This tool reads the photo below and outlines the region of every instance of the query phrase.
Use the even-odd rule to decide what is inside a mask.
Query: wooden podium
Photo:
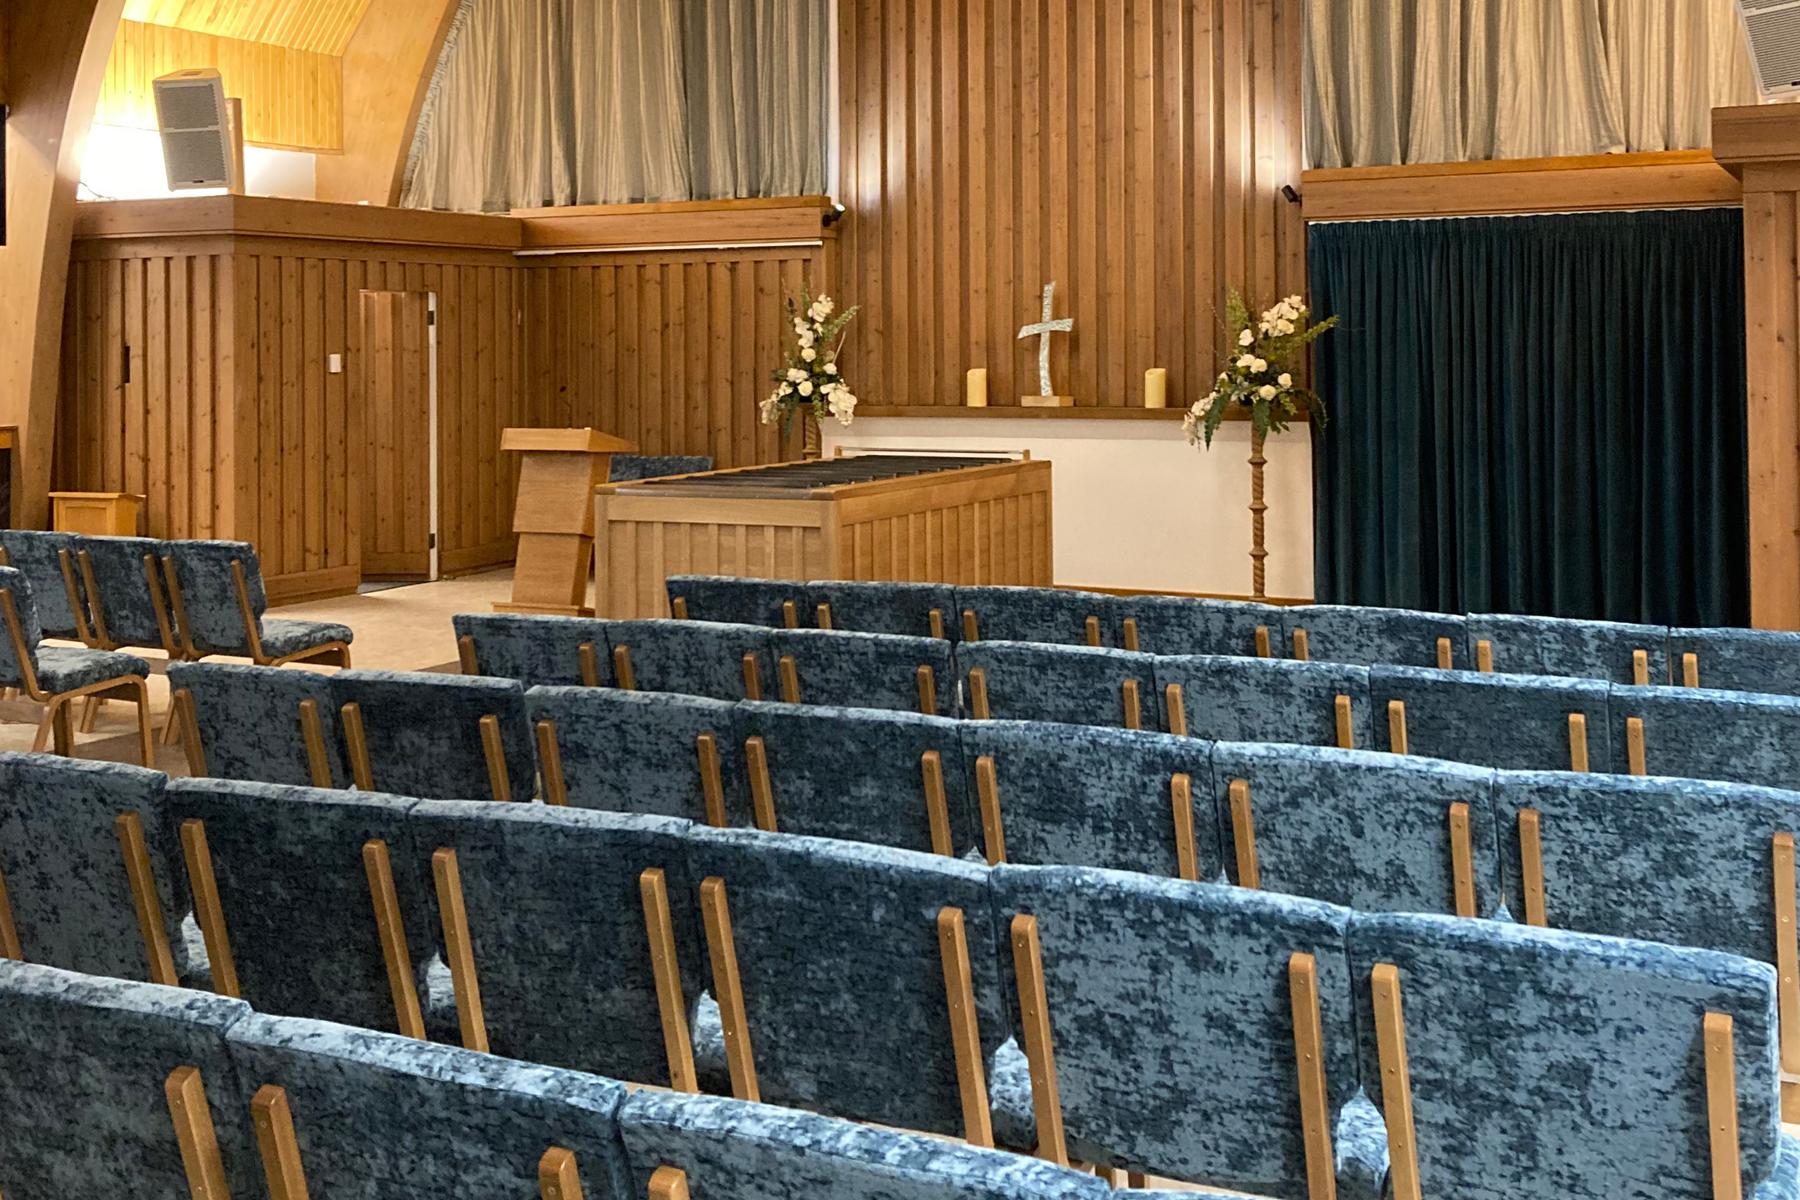
[[[497,611],[573,616],[593,616],[593,609],[585,604],[593,549],[594,519],[593,489],[608,480],[611,454],[636,450],[634,443],[591,429],[506,428],[500,449],[523,454],[513,528],[519,539],[512,601],[495,603]]]

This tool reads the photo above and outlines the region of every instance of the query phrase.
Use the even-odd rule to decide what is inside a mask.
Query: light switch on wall
[[[333,353],[328,356],[328,373],[333,374],[339,374],[343,372],[343,356],[339,353]]]

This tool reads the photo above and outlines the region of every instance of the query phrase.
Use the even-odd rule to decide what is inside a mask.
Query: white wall
[[[996,451],[1030,450],[1032,458],[1052,461],[1055,581],[1062,584],[1248,595],[1251,591],[1248,423],[1225,422],[1209,452],[1189,447],[1176,421],[1035,418],[861,418],[848,428],[825,421],[824,449]],[[1277,597],[1312,597],[1311,441],[1307,428],[1299,427],[1269,441],[1266,451],[1267,593]]]
[[[160,136],[156,131],[95,124],[90,130],[82,162],[81,199],[150,199],[181,195],[219,194],[208,190],[171,193],[167,186]],[[247,146],[245,150],[246,191],[252,195],[305,199],[316,199],[314,153]]]

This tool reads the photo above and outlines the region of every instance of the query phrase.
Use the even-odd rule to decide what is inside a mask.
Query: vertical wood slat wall
[[[908,406],[961,404],[966,369],[988,368],[990,404],[1038,392],[1036,341],[1018,342],[1017,329],[1037,314],[1043,282],[1057,281],[1056,316],[1073,316],[1074,334],[1051,337],[1053,381],[1079,405],[1141,406],[1145,369],[1168,368],[1170,407],[1189,405],[1209,389],[1226,292],[1234,286],[1263,305],[1304,286],[1304,232],[1298,207],[1280,197],[1283,184],[1298,185],[1301,167],[1302,0],[845,0],[839,11],[841,193],[849,212],[840,240],[839,291],[865,308],[844,365],[866,404]]]

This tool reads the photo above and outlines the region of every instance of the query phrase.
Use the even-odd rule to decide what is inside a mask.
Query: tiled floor
[[[456,669],[457,653],[450,618],[461,611],[490,611],[493,602],[511,594],[511,568],[448,580],[323,600],[271,610],[269,615],[341,622],[354,629],[353,662],[359,668],[402,670]],[[77,734],[76,752],[79,757],[136,762],[135,715],[130,705],[110,701],[103,709],[93,733]],[[0,701],[0,750],[30,750],[42,712],[39,705],[22,701]],[[167,708],[168,690],[161,672],[167,663],[160,652],[143,652],[157,673],[150,680],[154,721],[159,731]],[[174,775],[187,773],[180,746],[158,742],[158,766]]]

